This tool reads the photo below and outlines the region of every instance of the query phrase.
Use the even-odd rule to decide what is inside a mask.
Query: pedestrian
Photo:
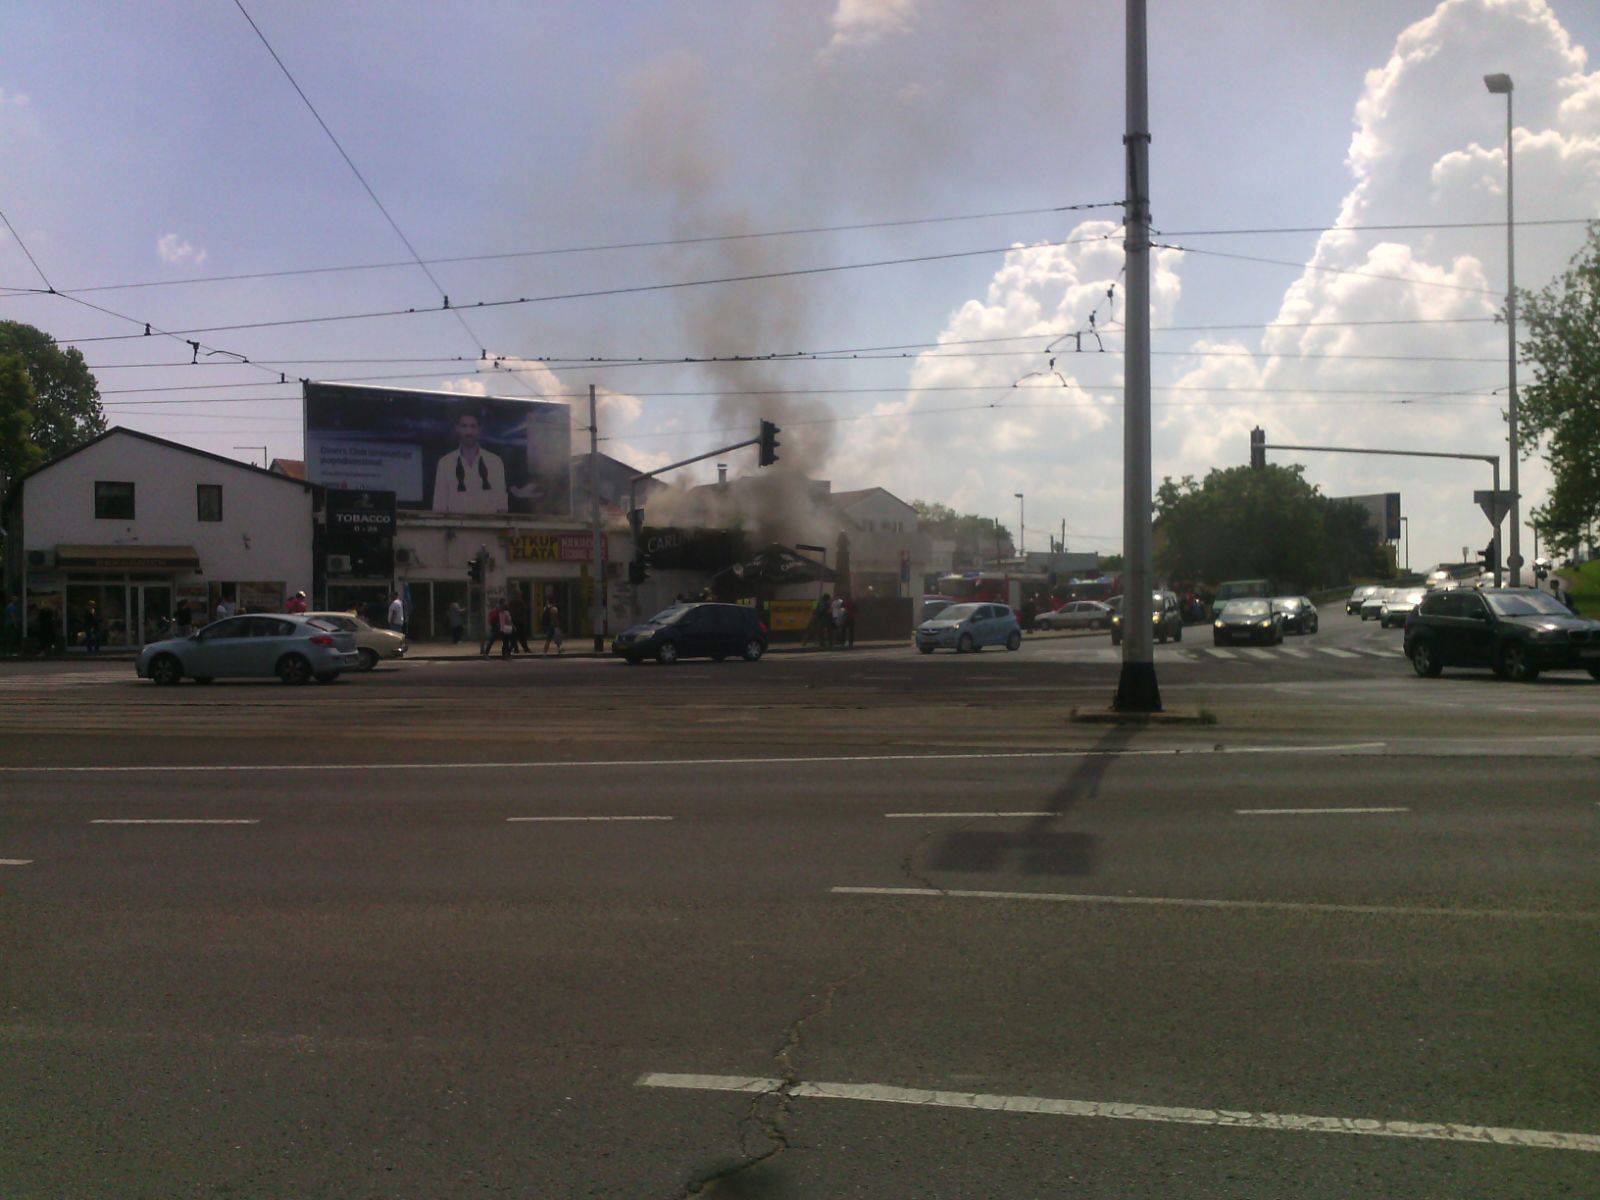
[[[82,619],[85,651],[89,654],[96,654],[100,651],[101,637],[101,619],[95,602],[91,599],[86,606]]]
[[[285,604],[285,612],[291,614],[302,614],[308,611],[308,604],[306,594],[303,590],[295,593]]]
[[[462,606],[457,602],[451,601],[447,608],[446,617],[453,645],[458,645],[462,640],[465,624],[465,612]]]
[[[563,635],[559,622],[559,611],[553,600],[544,607],[541,618],[541,627],[544,637],[543,655],[548,655],[552,642],[556,645],[558,657],[564,652]]]
[[[512,602],[512,611],[514,630],[514,636],[518,647],[522,653],[532,653],[528,641],[528,637],[531,620],[531,614],[528,606],[518,594]]]
[[[499,635],[500,618],[502,605],[497,599],[490,607],[486,620],[486,637],[480,652],[482,657],[486,657],[494,645]]]
[[[35,613],[35,634],[40,644],[41,657],[54,653],[57,649],[57,615],[52,607],[40,607]]]
[[[832,614],[831,597],[824,592],[819,598],[814,609],[812,619],[812,629],[808,631],[807,640],[814,630],[819,648],[826,648],[831,645],[832,625]]]
[[[3,619],[3,640],[0,640],[0,650],[9,653],[19,651],[22,639],[21,618],[21,610],[16,600],[12,598],[5,603]]]
[[[848,597],[845,602],[845,608],[843,634],[846,646],[853,649],[856,632],[857,606],[853,597]]]
[[[219,598],[214,610],[214,620],[220,621],[234,615],[236,609],[233,602],[224,595]]]
[[[187,637],[191,635],[193,617],[187,601],[180,599],[174,611],[174,622],[179,636]]]
[[[404,633],[405,627],[405,608],[403,600],[400,594],[396,593],[388,606],[387,615],[388,628],[396,632]]]
[[[501,653],[502,659],[509,659],[513,652],[514,633],[515,629],[512,611],[509,605],[503,605],[500,609],[498,614],[499,620],[498,629],[501,641]]]
[[[844,645],[844,627],[846,615],[845,597],[841,594],[835,596],[832,602],[830,613],[832,633],[834,644],[841,647]]]

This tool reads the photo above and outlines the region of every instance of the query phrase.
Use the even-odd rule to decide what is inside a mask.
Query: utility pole
[[[596,387],[592,383],[589,387],[590,445],[589,484],[591,516],[593,566],[592,600],[590,616],[593,634],[593,647],[596,652],[603,652],[605,636],[608,632],[606,590],[604,571],[605,561],[599,490],[597,410]]]
[[[1025,502],[1024,493],[1020,492],[1013,495],[1019,500],[1019,525],[1018,554],[1025,565],[1026,562],[1025,537]]]
[[[1123,537],[1124,541],[1123,660],[1113,708],[1122,712],[1159,712],[1162,707],[1153,659],[1152,605],[1151,464],[1149,325],[1149,213],[1146,0],[1126,0],[1126,146],[1125,247],[1126,279],[1125,326],[1124,483]]]
[[[1506,215],[1507,263],[1508,404],[1509,466],[1507,485],[1510,495],[1510,514],[1509,553],[1506,561],[1512,586],[1521,586],[1520,520],[1518,420],[1519,406],[1517,375],[1517,317],[1514,262],[1513,130],[1512,81],[1508,74],[1490,74],[1483,81],[1491,94],[1503,94],[1506,99]]]

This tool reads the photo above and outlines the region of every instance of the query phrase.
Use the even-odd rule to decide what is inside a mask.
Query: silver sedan
[[[254,614],[228,618],[211,624],[190,637],[157,642],[144,647],[136,662],[137,675],[160,685],[174,685],[186,676],[200,684],[222,677],[276,677],[289,684],[303,684],[313,679],[320,683],[332,682],[341,672],[360,666],[354,633],[340,631],[304,615]]]
[[[1069,603],[1057,609],[1037,616],[1034,621],[1035,627],[1042,629],[1110,629],[1113,611],[1109,606],[1097,601],[1079,601]]]

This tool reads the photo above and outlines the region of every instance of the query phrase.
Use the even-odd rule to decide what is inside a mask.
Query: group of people
[[[857,607],[853,597],[834,596],[824,593],[819,597],[801,643],[808,646],[813,640],[821,647],[853,647],[855,640]]]
[[[508,658],[518,651],[525,654],[532,654],[528,638],[530,626],[528,608],[518,598],[511,601],[495,600],[488,615],[486,637],[480,649],[480,656],[487,657],[498,640],[502,658]],[[544,640],[542,654],[548,655],[553,644],[558,656],[564,653],[564,635],[560,622],[560,612],[554,602],[545,604],[539,615],[539,628]],[[459,642],[458,627],[452,619],[452,636]]]

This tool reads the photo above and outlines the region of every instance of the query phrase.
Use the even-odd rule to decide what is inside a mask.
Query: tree
[[[974,514],[961,514],[942,503],[913,500],[913,506],[918,513],[920,530],[931,537],[956,542],[956,565],[978,564],[987,559],[1011,557],[1015,553],[1013,540],[1008,530],[995,519]]]
[[[107,427],[95,379],[77,348],[62,349],[43,331],[23,323],[0,320],[0,355],[16,355],[22,359],[34,393],[29,438],[49,457],[56,456],[105,431]]]
[[[1549,546],[1558,553],[1573,553],[1586,527],[1600,520],[1600,379],[1600,223],[1590,223],[1587,242],[1574,258],[1568,270],[1538,293],[1518,292],[1520,360],[1533,368],[1533,380],[1520,390],[1519,442],[1522,450],[1531,454],[1542,447],[1555,482],[1547,502],[1533,510],[1533,522]]]
[[[42,460],[42,452],[30,435],[36,396],[23,359],[17,354],[0,354],[0,495],[7,490],[11,481],[30,470]]]
[[[1303,478],[1302,466],[1260,468],[1240,467],[1212,471],[1201,484],[1189,475],[1178,481],[1166,477],[1156,493],[1155,565],[1167,578],[1215,582],[1236,578],[1264,578],[1306,591],[1319,584],[1343,583],[1353,575],[1379,573],[1383,568],[1378,536],[1356,505],[1329,500]]]

